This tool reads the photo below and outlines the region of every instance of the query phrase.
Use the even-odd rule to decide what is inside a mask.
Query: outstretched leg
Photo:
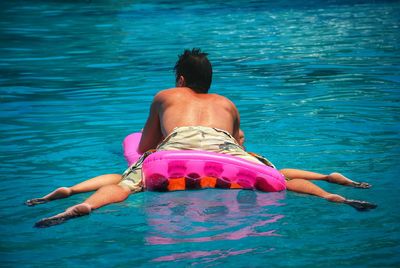
[[[121,180],[122,176],[118,174],[105,174],[107,175],[102,175],[85,181],[75,185],[71,187],[61,187],[46,195],[44,197],[31,199],[26,201],[25,204],[29,206],[33,206],[39,204],[46,203],[53,200],[65,198],[75,194],[80,193],[92,191],[96,190],[104,186],[109,185],[118,184]]]
[[[356,200],[349,200],[339,195],[327,192],[321,188],[309,181],[304,179],[293,179],[286,182],[287,189],[291,191],[318,196],[323,198],[329,201],[334,202],[347,204],[351,206],[360,211],[363,211],[376,208],[377,205],[364,201]]]
[[[82,203],[69,208],[65,211],[61,213],[51,217],[42,219],[35,224],[35,227],[42,228],[48,227],[62,223],[69,219],[82,216],[87,215],[94,209],[113,203],[122,202],[130,195],[131,191],[128,187],[124,186],[116,185],[108,185],[100,188],[92,195]]]
[[[340,184],[341,185],[352,186],[358,188],[362,188],[366,189],[371,187],[371,185],[367,183],[363,182],[356,182],[350,179],[339,173],[332,173],[328,175],[321,174],[313,172],[295,169],[283,169],[279,171],[286,177],[292,179],[297,178],[295,179],[314,180],[323,180],[332,183]]]

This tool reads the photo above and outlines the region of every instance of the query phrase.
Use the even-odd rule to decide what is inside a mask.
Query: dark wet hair
[[[195,48],[191,50],[185,50],[183,54],[178,56],[179,58],[175,65],[174,69],[176,76],[176,82],[179,78],[182,75],[185,79],[186,86],[197,91],[201,93],[207,93],[210,87],[212,79],[212,67],[207,57],[208,53],[201,52],[201,49]]]

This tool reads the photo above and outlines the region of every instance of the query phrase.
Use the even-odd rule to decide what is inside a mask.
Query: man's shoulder
[[[157,101],[166,101],[166,100],[179,98],[180,96],[184,95],[184,92],[178,88],[171,88],[167,89],[161,90],[155,95],[154,99]]]
[[[234,105],[234,104],[228,97],[221,95],[213,93],[211,94],[209,95],[211,95],[217,100],[220,102],[222,102],[230,105]]]

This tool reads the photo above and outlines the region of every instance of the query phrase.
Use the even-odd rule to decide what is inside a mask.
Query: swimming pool
[[[19,1],[1,4],[0,80],[1,112],[0,169],[1,261],[5,267],[36,266],[177,267],[193,266],[204,267],[224,265],[228,267],[373,267],[394,267],[400,264],[399,210],[398,183],[400,151],[399,28],[400,7],[398,1],[335,1],[321,2],[251,1],[204,1],[172,3],[161,1],[82,2],[68,1]],[[234,101],[239,109],[248,149],[265,155],[280,168],[291,167],[323,172],[340,171],[354,179],[370,182],[374,188],[363,190],[322,183],[317,183],[326,189],[351,198],[368,200],[379,205],[375,211],[360,213],[349,207],[290,192],[276,193],[212,190],[166,193],[147,192],[131,196],[126,202],[99,209],[90,216],[72,220],[65,224],[45,229],[33,229],[34,222],[85,199],[85,194],[31,208],[22,205],[26,199],[39,196],[59,186],[70,185],[100,174],[123,171],[126,165],[122,155],[121,142],[126,135],[142,128],[153,95],[159,90],[174,86],[172,68],[182,48],[202,47],[209,54],[214,67],[213,92],[225,95]]]

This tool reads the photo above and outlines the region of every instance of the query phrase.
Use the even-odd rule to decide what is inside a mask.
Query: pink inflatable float
[[[267,192],[272,192],[281,191],[286,189],[284,176],[277,170],[263,164],[258,164],[236,157],[224,154],[203,151],[185,150],[178,150],[176,151],[160,151],[153,153],[144,160],[143,165],[143,173],[145,189],[153,191],[170,191],[196,189],[211,188],[238,189],[254,189]],[[140,156],[138,152],[138,145],[140,141],[141,133],[133,133],[126,137],[123,143],[124,155],[129,165],[135,163]]]

